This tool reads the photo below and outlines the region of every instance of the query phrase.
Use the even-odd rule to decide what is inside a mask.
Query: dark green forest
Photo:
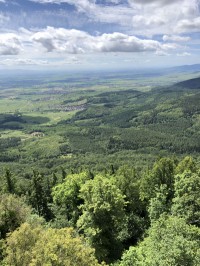
[[[0,111],[0,264],[4,266],[50,265],[89,266],[101,265],[120,266],[200,266],[200,92],[200,77],[170,84],[168,79],[160,85],[155,86],[155,79],[148,79],[134,83],[134,79],[111,78],[89,79],[85,81],[77,79],[76,83],[65,80],[59,83],[55,81],[42,86],[27,88],[8,89],[0,94],[0,103],[5,105]],[[8,101],[11,106],[6,109]]]

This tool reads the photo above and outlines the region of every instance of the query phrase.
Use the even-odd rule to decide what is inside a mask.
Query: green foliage
[[[195,171],[197,171],[197,167],[196,163],[192,157],[190,156],[186,156],[184,159],[179,162],[176,168],[176,172],[177,174],[181,174],[185,171],[197,172]]]
[[[152,223],[158,220],[162,214],[166,214],[170,212],[171,204],[172,203],[168,201],[168,191],[166,185],[161,185],[159,189],[156,193],[156,195],[155,197],[150,199],[150,203],[148,209],[149,215],[151,222]]]
[[[12,87],[12,90],[0,89],[0,108],[0,191],[25,196],[38,215],[31,215],[23,201],[15,196],[11,199],[8,195],[2,195],[0,227],[3,238],[25,221],[33,225],[25,228],[22,231],[30,235],[30,247],[28,239],[21,242],[22,250],[27,248],[31,258],[25,255],[24,262],[21,254],[26,253],[18,250],[19,264],[29,265],[28,261],[34,257],[38,264],[45,263],[50,266],[52,258],[45,248],[45,243],[49,243],[49,248],[56,258],[55,244],[56,240],[55,232],[59,235],[61,231],[46,231],[39,225],[45,222],[43,216],[48,222],[48,226],[59,228],[72,226],[86,236],[88,242],[96,249],[95,253],[99,260],[111,261],[117,265],[114,259],[119,259],[122,251],[132,246],[123,256],[123,265],[181,265],[183,258],[189,266],[198,264],[198,256],[191,253],[191,248],[196,252],[196,247],[190,238],[190,229],[199,226],[199,192],[200,188],[198,163],[200,150],[200,139],[199,104],[200,96],[198,79],[171,86],[149,89],[156,84],[156,78],[134,77],[132,73],[117,75],[95,77],[91,74],[85,79],[78,76],[52,82],[43,83],[42,87],[38,86],[20,88]],[[156,158],[161,158],[152,166]],[[173,231],[172,223],[177,223]],[[83,169],[90,169],[86,174]],[[50,235],[55,242],[50,241]],[[196,157],[194,159],[186,154]],[[66,244],[62,242],[63,249]],[[40,239],[40,233],[44,240]]]
[[[169,158],[161,158],[159,161],[154,164],[153,169],[149,172],[145,174],[141,181],[140,192],[141,199],[149,201],[152,198],[156,196],[156,190],[160,188],[161,185],[166,185],[168,192],[169,199],[173,198],[174,183],[175,165],[174,160]]]
[[[31,214],[31,208],[25,204],[24,200],[14,195],[8,194],[3,194],[1,195],[0,196],[0,238],[5,238],[7,233],[12,232],[29,218]]]
[[[50,203],[50,188],[48,187],[48,183],[45,183],[44,180],[44,176],[36,171],[35,172],[34,170],[33,175],[31,182],[31,186],[29,200],[32,206],[36,211],[38,215],[43,216],[46,220],[50,220],[52,218],[52,214],[49,206],[48,205],[49,201]]]
[[[134,265],[141,266],[167,266],[165,265],[174,266],[198,266],[200,263],[200,255],[199,251],[200,241],[200,229],[194,226],[187,225],[183,219],[175,217],[169,217],[163,216],[157,222],[153,224],[149,231],[149,235],[138,245],[140,246],[130,248],[123,256],[120,266],[130,266]]]
[[[83,202],[81,198],[79,196],[79,192],[81,187],[90,177],[88,172],[82,172],[84,173],[76,174],[71,174],[66,176],[68,177],[65,178],[63,183],[59,184],[53,188],[52,193],[54,205],[54,211],[56,215],[56,219],[54,221],[54,225],[58,227],[62,225],[68,225],[75,226],[81,212],[79,207]]]
[[[10,170],[9,169],[5,169],[5,170],[1,177],[0,178],[1,185],[0,189],[1,193],[10,193],[14,194],[16,191],[16,181],[13,176]]]
[[[142,212],[143,203],[141,202],[139,192],[139,187],[140,177],[137,173],[135,169],[125,165],[121,167],[120,167],[114,175],[113,174],[112,180],[115,185],[119,188],[122,193],[122,194],[126,196],[127,206],[126,204],[126,209],[132,211],[132,210],[136,212]]]
[[[79,81],[78,83],[73,79],[48,84],[46,89],[38,87],[30,88],[12,88],[12,102],[10,98],[10,90],[2,90],[3,96],[0,100],[0,136],[0,146],[1,150],[0,159],[1,164],[15,171],[18,177],[21,177],[20,168],[25,172],[29,172],[30,167],[49,174],[62,166],[66,169],[84,167],[89,168],[96,171],[105,168],[110,164],[114,164],[118,167],[124,164],[131,164],[133,160],[141,166],[148,159],[150,164],[158,155],[167,156],[175,153],[177,156],[189,154],[199,156],[200,149],[199,147],[200,135],[198,134],[200,127],[198,116],[198,109],[199,93],[197,89],[185,88],[179,86],[173,87],[155,88],[151,90],[144,89],[144,84],[151,86],[151,77],[144,79],[137,77],[137,83],[132,74],[128,73],[126,77],[117,74],[113,80],[105,76],[96,78],[92,88],[87,89],[91,78],[83,79],[76,77]],[[33,134],[42,131],[41,135]],[[57,90],[58,86],[62,89]],[[152,84],[155,85],[155,79]]]
[[[126,224],[123,226],[127,226],[127,237],[124,242],[125,246],[137,243],[137,242],[143,233],[148,223],[147,220],[147,215],[146,208],[145,204],[141,201],[140,197],[139,188],[140,177],[134,168],[130,168],[126,165],[120,168],[119,168],[117,172],[113,175],[112,179],[114,184],[120,189],[121,193],[125,196],[126,204],[125,208],[126,220]]]
[[[86,238],[89,242],[96,250],[96,255],[99,260],[112,261],[120,256],[121,246],[120,239],[123,238],[124,230],[126,231],[126,228],[122,228],[124,227],[125,210],[124,209],[126,204],[123,196],[118,188],[107,178],[105,176],[97,175],[94,179],[86,182],[81,188],[80,193],[80,197],[84,202],[81,207],[82,213],[77,223],[80,231],[83,231]]]
[[[5,173],[6,185],[6,189],[8,193],[14,193],[15,191],[15,190],[12,178],[12,177],[11,173],[7,168]]]
[[[193,224],[200,226],[200,174],[198,173],[186,172],[186,171],[183,173],[175,176],[175,193],[173,201],[172,209],[172,213],[177,216],[185,218],[188,223]]]
[[[26,223],[20,227],[20,228],[9,235],[6,241],[5,253],[5,257],[4,262],[6,266],[25,266],[29,265],[32,266],[41,265],[48,266],[46,265],[64,266],[62,265],[71,266],[96,266],[100,265],[97,261],[94,256],[94,251],[90,247],[85,244],[84,240],[77,236],[75,232],[71,228],[55,229],[43,229],[41,226],[33,227]]]

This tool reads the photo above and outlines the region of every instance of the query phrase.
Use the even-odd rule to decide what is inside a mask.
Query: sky
[[[0,69],[7,69],[23,68],[28,69],[89,69],[131,69],[156,67],[156,68],[200,63],[200,0],[0,0]]]

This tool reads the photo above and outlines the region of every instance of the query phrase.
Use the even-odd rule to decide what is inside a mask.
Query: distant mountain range
[[[200,70],[200,64],[194,64],[192,65],[185,65],[174,67],[168,68],[168,69],[171,73],[172,71],[177,72],[199,72]]]
[[[176,86],[188,89],[200,89],[200,77],[196,78],[191,79],[176,83],[174,86]]]

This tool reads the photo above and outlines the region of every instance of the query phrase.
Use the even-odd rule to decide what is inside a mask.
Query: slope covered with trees
[[[161,158],[147,171],[137,173],[135,169],[124,166],[113,172],[95,174],[87,171],[77,174],[69,174],[59,182],[52,179],[45,183],[41,183],[39,191],[34,180],[35,192],[31,194],[15,190],[9,191],[8,179],[4,178],[4,189],[1,193],[0,204],[1,255],[2,265],[98,265],[103,264],[123,266],[136,265],[186,265],[197,266],[200,262],[200,196],[200,170],[194,160],[189,156],[180,161],[172,158]],[[17,180],[13,185],[17,187]]]
[[[95,265],[130,266],[134,265],[143,266],[200,266],[200,168],[199,164],[200,140],[199,132],[200,128],[200,97],[198,83],[198,78],[167,86],[149,88],[145,82],[139,89],[132,85],[133,79],[124,80],[126,86],[124,90],[119,80],[109,79],[101,82],[95,88],[96,80],[87,80],[87,85],[78,83],[71,89],[41,91],[37,96],[33,89],[17,92],[9,111],[0,114],[0,261],[0,265],[9,266],[37,265],[74,266]],[[12,92],[8,90],[6,99],[0,99],[1,104],[9,103]],[[29,102],[24,110],[12,111],[15,107]],[[35,109],[35,113],[28,110],[30,106]]]

